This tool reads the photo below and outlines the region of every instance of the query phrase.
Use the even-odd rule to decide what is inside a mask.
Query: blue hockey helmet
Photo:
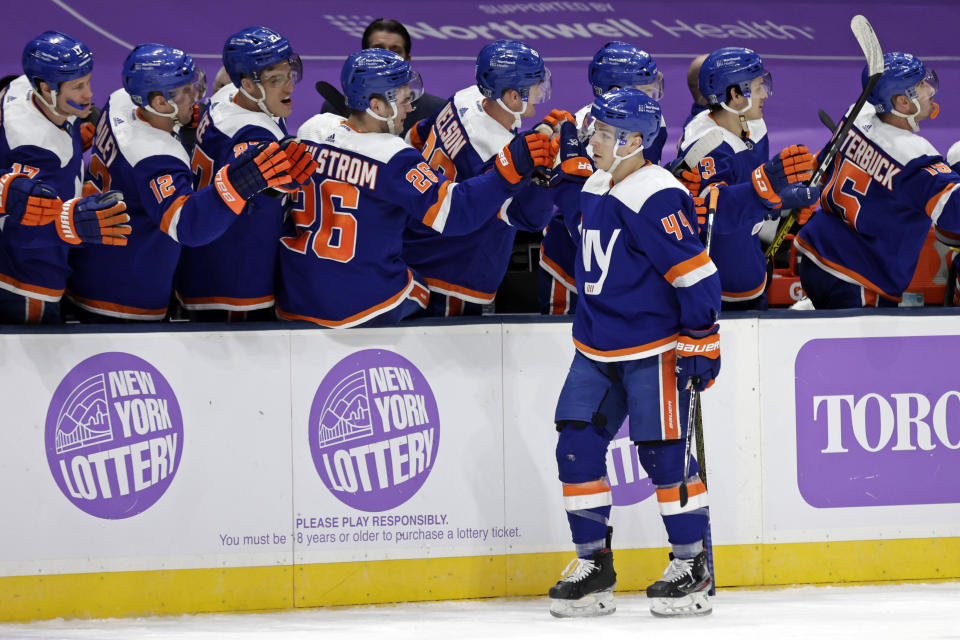
[[[243,76],[248,76],[255,82],[260,83],[260,72],[264,69],[285,62],[290,64],[292,81],[297,84],[302,78],[302,61],[295,52],[287,39],[274,30],[261,26],[254,26],[242,30],[230,36],[224,45],[222,58],[224,66],[233,84],[240,89]]]
[[[412,69],[409,62],[394,52],[383,49],[364,49],[349,56],[344,63],[341,72],[341,84],[347,106],[351,109],[364,111],[368,109],[370,100],[374,96],[382,98],[389,102],[395,102],[398,88],[409,85],[411,102],[419,98],[423,91],[422,81],[418,73]]]
[[[509,89],[517,90],[524,102],[529,99],[532,87],[540,85],[540,93],[534,97],[534,103],[540,103],[550,98],[550,74],[538,52],[524,43],[512,40],[498,40],[485,45],[476,59],[476,81],[481,92],[486,98],[500,99],[505,91]]]
[[[614,88],[647,86],[657,84],[651,97],[659,101],[663,96],[663,77],[652,57],[647,53],[630,44],[622,42],[610,42],[603,46],[595,55],[589,66],[588,78],[596,97]]]
[[[640,90],[628,87],[615,89],[605,93],[595,99],[591,107],[591,114],[594,119],[616,128],[616,138],[619,145],[625,144],[630,133],[640,133],[642,137],[642,145],[646,147],[653,143],[659,132],[662,115],[659,103]]]
[[[37,78],[47,83],[53,92],[58,91],[60,83],[80,78],[90,74],[93,68],[93,56],[89,48],[83,43],[63,33],[51,30],[45,32],[27,43],[22,53],[22,65],[24,73],[35,88]]]
[[[890,52],[883,55],[884,70],[880,79],[868,97],[868,101],[875,106],[878,113],[886,113],[894,111],[892,99],[897,95],[904,95],[913,100],[917,99],[916,86],[925,80],[935,91],[940,87],[937,75],[931,68],[926,67],[920,59],[908,53],[896,52]],[[866,87],[869,76],[869,68],[865,66],[861,75],[862,85]]]
[[[174,101],[179,88],[189,86],[196,92],[195,100],[202,99],[206,89],[205,77],[192,58],[182,50],[160,44],[139,44],[127,57],[123,64],[122,77],[123,86],[135,104],[153,112],[149,105],[149,95],[154,92],[160,92],[167,100]]]
[[[765,69],[762,59],[752,50],[740,47],[724,47],[710,54],[704,61],[699,72],[698,82],[700,91],[707,100],[710,105],[725,104],[727,88],[735,85],[745,97],[751,98],[751,81],[758,77],[764,77],[763,83],[768,96],[772,95],[772,77]]]

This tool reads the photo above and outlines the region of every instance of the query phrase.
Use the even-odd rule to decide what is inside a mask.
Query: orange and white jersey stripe
[[[280,318],[288,320],[302,320],[307,321],[330,328],[343,329],[358,326],[397,307],[409,298],[417,301],[422,308],[426,308],[429,293],[413,278],[413,274],[408,270],[408,283],[403,289],[389,298],[374,306],[340,320],[326,319],[288,312],[278,306],[276,312]]]
[[[721,295],[721,299],[726,302],[741,302],[755,299],[763,294],[765,290],[767,281],[766,275],[764,275],[763,282],[757,287],[745,292],[738,292],[722,291]]]
[[[478,304],[487,304],[492,303],[496,295],[496,291],[490,292],[479,291],[451,283],[435,278],[425,278],[425,282],[431,291],[437,292],[452,297],[456,297],[468,302],[472,302]]]
[[[602,350],[591,347],[574,337],[573,340],[577,350],[590,359],[603,362],[611,362],[649,357],[674,350],[676,346],[677,333],[664,338],[640,345],[612,350]]]
[[[115,318],[144,321],[162,321],[166,315],[168,308],[146,309],[82,297],[68,292],[67,297],[79,307],[96,314]]]
[[[699,254],[675,265],[663,276],[673,287],[689,287],[717,272],[716,267],[704,250]]]

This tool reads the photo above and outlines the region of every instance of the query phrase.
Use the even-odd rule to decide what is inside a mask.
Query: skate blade
[[[560,618],[577,617],[597,617],[613,614],[616,610],[612,591],[603,591],[585,596],[577,600],[550,599],[550,612],[552,616]]]
[[[659,617],[698,616],[712,614],[712,604],[709,600],[706,591],[693,593],[679,598],[650,598],[650,610],[653,615]]]

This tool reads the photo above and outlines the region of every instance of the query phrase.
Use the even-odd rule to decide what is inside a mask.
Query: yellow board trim
[[[572,556],[566,552],[495,556],[443,558],[259,567],[20,576],[0,578],[0,621],[22,621],[52,618],[94,618],[258,610],[507,596],[543,595]],[[960,538],[913,539],[755,545],[726,545],[715,549],[718,584],[721,588],[797,584],[960,579]],[[666,562],[666,549],[615,549],[619,591],[641,590],[660,577]]]

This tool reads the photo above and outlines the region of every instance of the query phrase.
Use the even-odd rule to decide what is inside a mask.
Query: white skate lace
[[[561,582],[577,582],[584,579],[592,573],[597,565],[591,560],[587,560],[577,557],[570,562],[561,574],[562,578]]]
[[[677,558],[673,558],[663,573],[664,577],[667,582],[675,582],[686,575],[692,575],[693,559],[685,560]]]

